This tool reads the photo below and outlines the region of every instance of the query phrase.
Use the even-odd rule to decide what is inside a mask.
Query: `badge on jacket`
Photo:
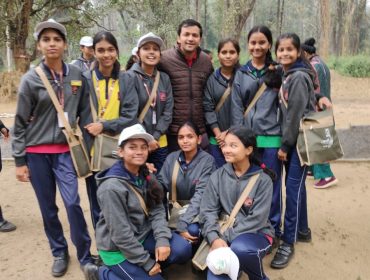
[[[78,88],[82,86],[82,81],[80,80],[72,80],[71,83],[72,94],[77,94]]]
[[[159,95],[160,102],[165,102],[166,100],[166,93],[164,92],[160,92]]]

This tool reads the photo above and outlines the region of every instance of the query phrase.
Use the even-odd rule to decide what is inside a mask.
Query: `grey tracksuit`
[[[315,98],[313,81],[312,76],[315,74],[301,63],[297,62],[294,66],[285,73],[284,72],[283,83],[281,89],[283,97],[288,104],[287,109],[280,99],[280,107],[282,114],[281,118],[282,128],[282,144],[281,149],[286,152],[288,152],[295,147],[299,131],[299,125],[302,117],[311,111],[315,111],[316,98]]]
[[[40,78],[34,69],[30,69],[22,78],[18,92],[18,103],[15,118],[13,137],[12,144],[13,156],[15,159],[16,166],[21,166],[26,165],[26,147],[44,144],[67,144],[66,138],[58,124],[57,112]],[[76,127],[78,118],[80,126],[85,133],[83,127],[92,121],[87,89],[86,84],[80,70],[76,66],[64,64],[64,71],[65,75],[63,78],[64,100],[64,111],[68,113],[68,120],[72,127]],[[49,70],[48,70],[43,63],[39,64],[56,91],[56,84]],[[74,86],[72,91],[72,81],[77,81],[81,82],[81,86]]]
[[[206,188],[204,192],[200,207],[200,222],[202,229],[202,233],[210,245],[216,238],[221,238],[230,243],[239,235],[245,233],[263,233],[274,237],[274,232],[269,220],[269,214],[273,189],[271,178],[267,175],[258,166],[253,166],[243,175],[239,178],[237,178],[231,164],[227,163],[212,174],[209,180]],[[221,235],[220,228],[217,222],[220,214],[225,214],[230,215],[239,197],[243,191],[252,175],[260,173],[259,177],[249,196],[253,201],[252,207],[243,205],[236,217],[235,224]]]
[[[185,171],[180,163],[180,168],[176,182],[177,200],[189,200],[190,204],[186,212],[181,216],[177,225],[177,229],[179,232],[183,232],[187,231],[187,227],[199,213],[200,202],[209,177],[216,168],[214,159],[210,154],[200,149],[197,154],[187,166]],[[177,151],[168,155],[158,176],[158,180],[160,181],[167,191],[171,192],[172,175],[175,163],[179,159],[181,151]]]
[[[161,203],[149,210],[149,216],[147,217],[142,209],[137,195],[126,185],[129,181],[143,197],[146,202],[147,192],[146,183],[141,187],[133,183],[130,175],[124,166],[122,161],[118,161],[109,169],[98,173],[96,177],[98,184],[98,200],[102,211],[96,227],[96,242],[98,250],[111,251],[120,251],[126,258],[130,262],[139,266],[148,271],[154,266],[155,260],[151,258],[149,252],[144,249],[142,243],[152,230],[156,243],[156,247],[164,246],[169,247],[169,241],[172,236],[170,229],[167,226],[166,216],[164,207]]]
[[[82,72],[90,70],[90,68],[92,64],[95,60],[95,58],[93,58],[90,60],[89,61],[84,58],[83,57],[81,53],[81,56],[77,59],[72,61],[71,64],[77,66]]]
[[[172,117],[174,102],[172,93],[172,89],[169,77],[166,73],[160,71],[160,79],[158,87],[156,99],[154,107],[150,106],[143,120],[143,125],[148,133],[152,134],[157,141],[160,137],[160,136],[166,133],[168,128],[172,121]],[[146,105],[154,83],[154,78],[150,77],[144,72],[139,64],[135,63],[127,73],[127,74],[134,83],[133,89],[135,90],[138,97],[139,108],[138,112],[138,116]],[[144,85],[147,85],[148,92],[146,89]],[[153,112],[155,109],[155,116],[153,116]],[[153,117],[155,117],[156,121],[153,121]],[[156,70],[154,74],[155,75],[157,70]]]

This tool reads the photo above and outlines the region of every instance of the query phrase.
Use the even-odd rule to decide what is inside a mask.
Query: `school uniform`
[[[167,192],[169,192],[169,196],[171,199],[172,177],[173,171],[176,161],[178,161],[180,166],[176,181],[176,188],[177,200],[182,201],[189,201],[189,205],[185,213],[180,216],[177,226],[177,231],[182,232],[186,231],[191,232],[197,236],[199,235],[199,229],[198,224],[193,223],[193,220],[199,215],[200,207],[200,202],[208,181],[209,177],[216,168],[214,158],[209,154],[199,148],[197,153],[190,163],[186,163],[184,154],[181,150],[172,153],[168,155],[161,171],[158,175],[158,179],[162,184]]]
[[[102,210],[100,219],[96,228],[96,242],[99,254],[105,265],[99,272],[101,279],[163,279],[159,274],[155,277],[150,277],[148,273],[156,263],[154,253],[156,247],[166,246],[171,247],[171,253],[168,259],[161,265],[162,267],[173,263],[183,263],[187,261],[191,258],[191,245],[175,233],[171,233],[170,229],[167,226],[166,215],[163,204],[159,204],[149,209],[149,214],[147,217],[135,192],[126,184],[131,184],[146,202],[148,193],[147,184],[145,178],[131,174],[124,166],[123,161],[119,160],[109,169],[98,173],[96,177],[99,186],[98,191],[98,199]]]
[[[229,86],[231,86],[231,80],[224,77],[221,73],[220,67],[208,78],[206,86],[204,92],[203,102],[203,106],[209,139],[209,144],[208,149],[210,153],[215,159],[217,167],[218,168],[225,164],[226,162],[221,150],[219,147],[212,129],[219,128],[221,132],[225,131],[230,128],[231,124],[231,95],[228,96],[223,105],[217,113],[215,110],[217,105],[220,101],[224,93]]]
[[[17,167],[27,165],[31,174],[30,181],[35,191],[42,215],[45,230],[54,258],[68,252],[68,247],[58,215],[58,208],[55,202],[57,184],[66,209],[71,233],[71,239],[77,250],[77,258],[82,265],[91,262],[90,248],[91,242],[81,207],[79,198],[77,176],[74,168],[66,139],[59,124],[56,110],[40,78],[33,68],[23,76],[19,87],[17,108],[15,119],[12,143],[13,155]],[[41,67],[52,85],[72,127],[81,126],[83,131],[83,126],[91,122],[91,115],[87,92],[79,69],[72,65],[63,64],[63,74],[60,76],[53,72],[42,62]]]
[[[269,221],[270,203],[273,191],[271,178],[263,172],[261,168],[254,165],[251,166],[246,173],[238,178],[235,174],[232,164],[228,163],[217,170],[211,175],[201,201],[200,210],[200,222],[202,229],[202,234],[210,245],[215,240],[220,238],[227,242],[232,250],[238,257],[240,264],[240,269],[247,273],[250,279],[268,279],[263,270],[262,260],[271,247],[271,242],[274,235],[274,231]],[[221,233],[220,228],[217,221],[222,214],[230,215],[241,194],[254,174],[260,174],[259,178],[248,196],[252,201],[251,205],[244,204],[236,215],[235,222],[232,227]],[[210,271],[208,271],[208,279],[225,279],[223,275],[216,276]]]
[[[148,162],[154,163],[155,166],[159,172],[168,154],[168,145],[166,133],[172,121],[172,118],[174,102],[172,93],[172,89],[169,77],[166,73],[160,71],[160,80],[158,86],[156,98],[150,106],[143,120],[142,124],[147,132],[153,136],[156,141],[158,141],[160,147],[149,155]],[[150,77],[144,72],[139,63],[135,63],[127,73],[134,83],[134,89],[138,98],[138,116],[140,115],[148,100],[154,84],[155,76],[158,70],[156,69],[151,77]]]
[[[245,111],[255,95],[258,89],[265,80],[265,75],[269,65],[265,65],[263,69],[256,69],[252,64],[250,60],[247,64],[241,67],[234,80],[234,89],[232,97],[232,107],[233,105],[232,116],[234,125],[242,125],[252,130],[256,135],[257,145],[257,149],[263,163],[277,174],[277,179],[273,182],[274,186],[273,196],[271,204],[270,216],[270,220],[275,230],[275,235],[280,237],[281,233],[282,197],[282,163],[278,158],[277,154],[281,144],[281,126],[279,120],[279,113],[278,90],[268,87],[264,91],[254,106],[252,107],[247,116],[243,116]],[[257,90],[255,83],[257,81]]]

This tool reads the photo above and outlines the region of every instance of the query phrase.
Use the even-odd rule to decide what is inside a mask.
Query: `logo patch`
[[[82,81],[80,80],[72,80],[71,83],[72,94],[77,94],[78,88],[82,86]]]
[[[166,100],[166,93],[164,92],[160,92],[159,94],[159,98],[161,102],[167,101]]]

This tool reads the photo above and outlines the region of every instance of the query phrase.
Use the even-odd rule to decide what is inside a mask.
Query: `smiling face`
[[[149,149],[148,144],[145,140],[141,139],[130,139],[122,146],[124,147],[120,147],[118,151],[118,155],[122,158],[123,158],[125,166],[130,170],[137,168],[143,165],[146,161],[148,157]]]
[[[44,55],[46,59],[61,59],[63,56],[64,51],[67,47],[67,45],[62,36],[56,31],[52,29],[47,29],[43,31],[42,31],[41,35],[38,41],[37,46],[38,50]]]
[[[300,52],[293,43],[292,39],[290,38],[284,38],[279,41],[279,44],[276,50],[276,56],[279,63],[283,66],[284,70],[288,70],[297,60],[300,55]]]
[[[196,151],[198,147],[198,146],[201,142],[201,137],[197,135],[195,131],[189,126],[187,125],[183,125],[185,126],[181,127],[178,133],[178,143],[179,145],[181,150],[186,153],[190,153]]]
[[[199,47],[201,39],[200,32],[200,28],[197,26],[184,26],[181,28],[181,32],[176,41],[180,44],[180,48],[182,52],[186,55],[190,55],[195,52],[198,47]]]
[[[271,45],[267,38],[263,33],[259,32],[252,33],[248,41],[248,50],[252,57],[258,59],[265,58],[267,53],[270,49]]]
[[[102,40],[97,43],[96,43],[94,51],[96,59],[101,67],[106,68],[112,68],[114,64],[118,57],[118,53],[115,47],[107,41],[106,40]]]
[[[253,151],[253,147],[252,146],[246,147],[244,145],[238,137],[230,133],[228,133],[225,138],[225,144],[222,148],[223,155],[225,156],[225,160],[226,162],[234,164],[247,160]]]
[[[161,55],[159,46],[155,43],[151,42],[149,42],[140,47],[138,51],[138,55],[140,59],[143,68],[146,66],[155,66],[159,63],[160,59],[160,55]]]
[[[239,59],[239,55],[233,43],[231,42],[226,42],[218,54],[218,56],[221,66],[226,67],[234,67],[238,61]]]

